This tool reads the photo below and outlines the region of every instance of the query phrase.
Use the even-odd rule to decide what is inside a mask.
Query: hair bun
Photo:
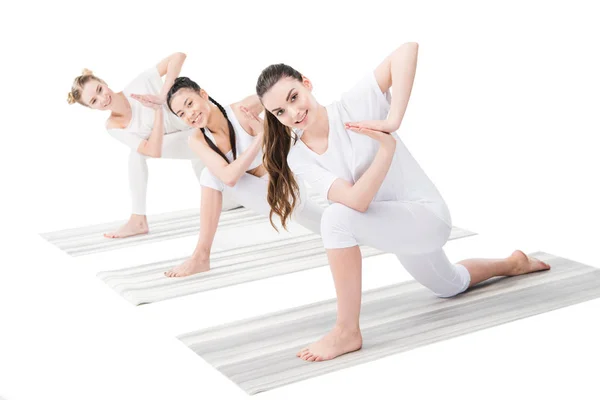
[[[85,76],[89,75],[93,75],[93,72],[90,70],[86,68],[85,67],[82,71],[82,75]]]
[[[76,100],[75,99],[72,92],[70,92],[69,91],[67,100],[68,104],[72,104],[75,103]]]

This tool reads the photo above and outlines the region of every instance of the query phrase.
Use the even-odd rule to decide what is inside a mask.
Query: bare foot
[[[132,215],[127,223],[119,228],[118,230],[110,233],[105,233],[103,237],[110,238],[123,238],[148,233],[149,229],[145,215]]]
[[[512,269],[507,276],[513,276],[525,274],[532,272],[544,270],[548,270],[552,267],[550,265],[535,258],[527,256],[525,253],[519,250],[515,250],[509,258],[514,261],[514,265]]]
[[[362,346],[362,336],[360,330],[355,330],[351,331],[343,329],[336,325],[329,333],[320,340],[299,351],[296,355],[301,358],[307,361],[323,361],[330,360],[343,354],[359,350]]]
[[[191,257],[182,264],[179,265],[164,273],[165,276],[170,277],[183,277],[210,270],[210,259],[206,258],[198,259],[200,258]]]

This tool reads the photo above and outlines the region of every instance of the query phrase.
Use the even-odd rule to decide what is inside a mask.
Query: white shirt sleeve
[[[135,94],[158,94],[162,88],[163,82],[161,77],[156,66],[152,66],[154,67],[149,68],[143,72],[139,75],[124,88],[123,92],[128,95]]]
[[[288,163],[292,171],[297,177],[305,182],[314,190],[328,200],[328,192],[334,181],[339,178],[336,175],[319,165],[309,158],[302,159],[298,154],[292,154],[293,150],[288,158]]]
[[[391,97],[389,90],[384,93],[380,89],[375,77],[374,70],[366,75],[351,89],[343,94],[340,99],[340,103],[353,121],[356,122],[363,120],[382,120],[387,118],[389,112]]]
[[[112,137],[130,147],[132,150],[137,151],[138,148],[143,139],[140,137],[130,132],[125,131],[120,129],[107,129],[107,131]]]

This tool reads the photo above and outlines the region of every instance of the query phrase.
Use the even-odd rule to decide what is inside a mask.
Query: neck
[[[329,133],[329,122],[326,108],[318,103],[317,109],[317,113],[316,118],[312,125],[308,128],[304,130],[303,135],[306,135],[308,132],[308,137],[315,138],[323,137],[327,137]]]
[[[114,93],[112,100],[112,103],[109,108],[114,116],[125,116],[131,114],[131,107],[129,102],[126,98],[122,91],[118,93]]]
[[[206,127],[214,134],[228,134],[228,125],[227,121],[225,117],[218,107],[210,103],[211,110],[209,118]]]

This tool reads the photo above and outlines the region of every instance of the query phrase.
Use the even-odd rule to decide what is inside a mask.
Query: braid
[[[232,149],[233,157],[234,160],[238,159],[237,158],[237,153],[235,135],[234,129],[232,124],[228,117],[225,109],[215,100],[209,96],[209,100],[218,107],[226,119],[228,124],[230,144]],[[203,131],[204,133],[204,129],[202,129]]]

